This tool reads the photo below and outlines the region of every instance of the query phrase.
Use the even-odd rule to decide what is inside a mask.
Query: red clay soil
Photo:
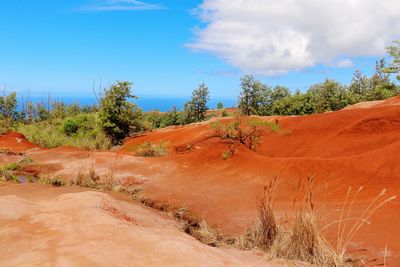
[[[131,201],[127,201],[121,196],[113,196],[103,193],[83,190],[76,188],[57,188],[36,184],[0,185],[0,266],[126,266],[261,266],[277,267],[282,266],[277,264],[268,264],[266,258],[260,253],[210,247],[201,243],[181,231],[176,223],[164,214]]]
[[[309,175],[314,177],[314,199],[318,214],[325,225],[340,218],[340,211],[350,186],[354,192],[363,185],[363,190],[356,197],[349,216],[358,218],[371,202],[382,190],[386,189],[386,197],[400,194],[400,98],[395,98],[366,107],[353,107],[342,111],[306,116],[261,118],[267,120],[277,120],[282,130],[275,133],[265,133],[256,152],[238,145],[234,156],[224,160],[222,156],[223,152],[229,149],[229,144],[214,136],[208,122],[180,127],[173,127],[149,133],[139,137],[129,139],[119,151],[101,152],[88,152],[75,149],[34,150],[26,153],[37,162],[44,164],[52,164],[63,167],[56,174],[72,179],[80,171],[92,166],[101,174],[112,173],[121,180],[128,179],[143,187],[146,197],[180,207],[185,206],[190,208],[197,216],[205,218],[227,235],[240,233],[251,224],[257,213],[257,200],[262,194],[266,180],[277,177],[280,181],[276,196],[275,207],[279,216],[291,215],[297,210],[292,205],[294,199],[299,197],[298,189],[299,181],[303,183]],[[400,266],[400,201],[396,199],[375,212],[366,224],[357,233],[348,248],[356,254],[368,255],[370,260],[378,259],[373,264],[382,263],[385,253],[388,257],[388,266]],[[162,158],[145,158],[135,157],[133,153],[135,146],[146,141],[168,143],[170,150],[169,156]],[[337,225],[326,228],[326,236],[335,245],[337,238]],[[12,149],[15,144],[1,141],[6,136],[0,138],[2,146]],[[347,229],[352,227],[349,222]]]

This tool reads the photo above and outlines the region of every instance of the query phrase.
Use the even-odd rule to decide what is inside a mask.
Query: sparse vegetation
[[[163,157],[167,155],[168,151],[167,144],[162,142],[163,143],[157,144],[153,144],[149,142],[145,142],[141,144],[137,146],[136,146],[134,150],[136,155],[142,157]]]
[[[240,117],[236,117],[233,121],[224,122],[220,121],[212,122],[211,127],[217,136],[223,139],[228,139],[242,144],[252,150],[255,150],[259,143],[263,132],[266,131],[277,132],[280,128],[278,124],[274,122],[265,121],[258,119],[254,118],[250,118],[246,119]]]
[[[73,185],[90,188],[96,188],[100,180],[100,177],[96,172],[93,166],[92,164],[92,166],[87,172],[83,172],[82,170],[79,171],[76,178],[72,180],[71,184]]]
[[[0,165],[0,180],[6,181],[10,181],[18,183],[20,182],[19,179],[18,174],[27,166],[31,164],[33,164],[33,160],[27,157],[24,157],[23,159],[18,162],[14,162]],[[32,178],[31,177],[27,176],[28,180]]]
[[[354,220],[349,217],[355,199],[362,188],[355,194],[350,202],[349,196],[352,189],[349,190],[338,220],[331,223],[323,227],[318,220],[314,209],[314,205],[312,197],[312,187],[313,179],[309,176],[305,194],[304,201],[293,219],[290,223],[278,224],[274,214],[272,203],[277,184],[275,179],[266,184],[264,191],[264,196],[262,200],[259,204],[259,214],[253,225],[241,236],[235,238],[232,242],[235,246],[241,249],[247,249],[260,248],[267,252],[272,258],[280,258],[314,264],[318,266],[365,266],[365,261],[359,256],[351,256],[348,254],[348,247],[355,234],[364,224],[368,222],[369,217],[378,209],[387,203],[395,199],[395,197],[384,198],[385,190],[380,193],[361,214],[360,217]],[[338,248],[333,247],[323,236],[322,232],[327,228],[338,223]],[[348,231],[345,230],[351,220],[355,222],[350,225]]]
[[[103,132],[98,123],[98,119],[97,115],[92,113],[93,114],[82,114],[64,119],[57,119],[47,120],[30,124],[21,124],[16,128],[19,132],[23,133],[26,138],[33,142],[41,145],[45,147],[50,148],[66,145],[79,147],[90,150],[101,149],[105,150],[111,148],[111,141]]]
[[[222,155],[222,157],[225,161],[226,160],[230,157],[231,157],[231,153],[230,155],[229,151],[224,151]]]
[[[45,184],[47,185],[51,185],[55,187],[59,187],[66,186],[67,184],[66,180],[58,176],[54,176],[51,174],[41,174],[39,177],[39,183]]]

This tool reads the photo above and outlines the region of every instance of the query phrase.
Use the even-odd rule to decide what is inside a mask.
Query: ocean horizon
[[[137,104],[143,111],[152,111],[157,110],[162,112],[166,112],[170,110],[174,106],[180,110],[182,110],[186,102],[190,100],[190,97],[175,97],[159,96],[155,97],[149,96],[144,96],[134,100],[133,102]],[[50,95],[50,102],[57,100],[62,101],[66,104],[78,103],[81,106],[92,105],[98,103],[96,97],[80,96],[63,96],[51,97]],[[234,107],[237,106],[237,99],[227,98],[211,98],[207,105],[211,109],[216,109],[217,105],[219,102],[223,104],[224,108]],[[28,99],[34,103],[44,103],[46,106],[48,101],[48,96],[30,96]],[[22,94],[17,96],[18,105],[18,109],[21,109],[22,105]],[[24,102],[27,102],[27,97],[24,95]]]

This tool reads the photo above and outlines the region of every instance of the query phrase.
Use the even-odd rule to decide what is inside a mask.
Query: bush
[[[118,82],[113,85],[107,90],[105,90],[104,95],[101,99],[100,111],[99,112],[100,124],[104,132],[110,139],[114,145],[120,144],[124,138],[125,138],[132,132],[140,132],[142,128],[141,124],[142,112],[136,105],[128,100],[138,98],[131,93],[132,82]]]
[[[280,129],[278,124],[274,122],[264,121],[256,119],[250,118],[246,120],[236,116],[235,120],[227,123],[222,123],[221,121],[217,121],[211,124],[211,128],[215,131],[216,135],[223,139],[229,139],[240,143],[253,150],[256,148],[260,141],[263,132],[268,129],[269,131],[274,132],[278,131]]]
[[[71,136],[73,134],[77,133],[78,129],[79,129],[79,125],[78,125],[77,121],[76,121],[72,119],[68,119],[64,121],[63,128],[64,132],[67,136]]]
[[[99,124],[97,114],[94,113],[90,114],[83,114],[68,118],[64,120],[62,119],[52,119],[44,121],[32,123],[27,125],[23,124],[18,125],[17,130],[25,135],[26,138],[31,141],[44,147],[51,148],[67,145],[79,147],[85,149],[93,150],[98,149],[109,149],[111,146],[111,141],[105,134]]]
[[[168,151],[167,146],[165,143],[161,143],[157,145],[156,144],[152,144],[149,142],[145,142],[137,147],[135,153],[137,156],[146,157],[163,157],[167,155]]]
[[[67,184],[65,180],[63,178],[56,176],[53,177],[47,174],[42,174],[39,179],[39,183],[55,186],[53,187],[59,187],[66,186]]]

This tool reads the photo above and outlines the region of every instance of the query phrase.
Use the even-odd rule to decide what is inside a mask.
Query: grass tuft
[[[154,144],[153,144],[149,142],[144,142],[144,143],[137,146],[135,150],[135,154],[138,156],[143,157],[162,157],[167,156],[168,152],[168,149],[166,143]]]

